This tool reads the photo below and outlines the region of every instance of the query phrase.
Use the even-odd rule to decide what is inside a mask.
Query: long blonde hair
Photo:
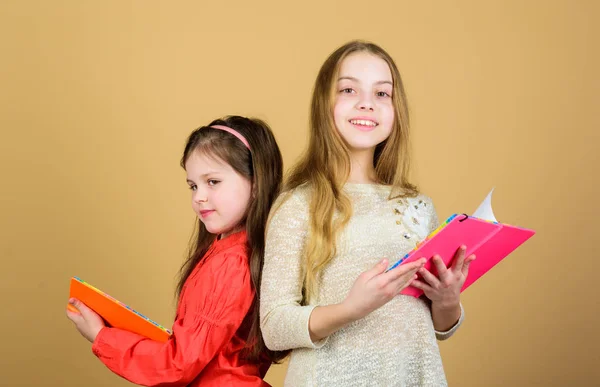
[[[392,186],[390,198],[414,196],[418,193],[417,187],[408,182],[409,162],[409,121],[406,97],[400,74],[395,63],[386,51],[373,43],[362,41],[352,41],[339,48],[330,55],[321,67],[314,86],[311,104],[309,145],[299,161],[290,171],[283,191],[290,191],[304,184],[310,187],[311,194],[310,205],[310,236],[304,250],[303,265],[303,290],[304,302],[308,303],[318,292],[318,279],[323,270],[336,254],[336,240],[338,231],[345,227],[352,214],[352,205],[350,200],[343,192],[343,187],[349,176],[350,170],[350,162],[349,149],[336,129],[333,117],[333,107],[335,102],[340,65],[345,58],[356,52],[367,52],[383,59],[388,65],[392,74],[393,82],[392,98],[395,116],[392,132],[386,140],[376,146],[373,162],[378,183]]]

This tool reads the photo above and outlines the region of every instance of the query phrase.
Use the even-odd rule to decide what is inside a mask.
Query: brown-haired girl
[[[105,326],[101,317],[77,300],[69,300],[81,313],[67,311],[68,316],[83,336],[93,343],[92,352],[112,371],[133,383],[149,386],[265,386],[263,379],[272,361],[276,361],[279,355],[265,348],[259,327],[258,311],[259,289],[263,261],[265,225],[271,206],[279,192],[282,179],[282,156],[269,126],[261,120],[235,116],[229,116],[215,121],[194,131],[189,137],[180,163],[187,173],[187,180],[192,196],[192,207],[199,220],[197,224],[198,231],[187,260],[181,268],[181,277],[177,289],[178,305],[171,338],[165,343],[154,341],[130,332]]]

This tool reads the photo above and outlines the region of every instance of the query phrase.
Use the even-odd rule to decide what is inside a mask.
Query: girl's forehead
[[[347,78],[366,79],[377,78],[378,81],[392,81],[392,76],[391,71],[387,62],[379,56],[366,52],[359,52],[348,55],[341,63],[339,74],[339,78]]]
[[[191,153],[188,159],[185,164],[186,166],[186,170],[194,170],[201,171],[208,170],[224,172],[231,171],[233,170],[231,166],[226,162],[212,153],[196,150]]]

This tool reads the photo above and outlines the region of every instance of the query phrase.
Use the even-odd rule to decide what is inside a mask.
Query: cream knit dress
[[[414,198],[388,200],[390,186],[366,184],[345,184],[344,189],[353,202],[353,215],[345,229],[338,234],[337,254],[324,271],[321,279],[318,297],[308,305],[302,305],[302,276],[301,257],[309,232],[309,214],[310,190],[301,186],[289,194],[281,197],[268,227],[260,306],[261,326],[265,342],[273,350],[293,349],[284,386],[443,386],[447,384],[437,341],[450,337],[463,321],[464,313],[461,305],[461,316],[457,324],[448,332],[436,332],[433,326],[430,309],[422,299],[400,295],[365,317],[346,326],[320,342],[313,343],[309,337],[308,320],[315,306],[334,304],[343,301],[357,277],[385,257],[392,263],[403,256],[439,225],[432,201],[422,194]]]

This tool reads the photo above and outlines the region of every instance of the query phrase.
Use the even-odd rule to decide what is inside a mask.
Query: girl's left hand
[[[422,290],[427,298],[440,307],[450,307],[458,305],[460,301],[460,291],[467,277],[470,263],[475,259],[475,255],[471,255],[465,259],[466,246],[461,246],[455,255],[454,264],[449,268],[447,268],[439,255],[434,256],[432,259],[438,274],[438,278],[425,268],[421,268],[418,272],[422,277],[423,280],[414,279],[410,285]]]
[[[67,316],[75,325],[80,334],[88,340],[93,343],[101,329],[105,327],[104,320],[95,312],[80,301],[76,299],[70,299],[69,304],[75,307],[79,312],[67,309]]]

